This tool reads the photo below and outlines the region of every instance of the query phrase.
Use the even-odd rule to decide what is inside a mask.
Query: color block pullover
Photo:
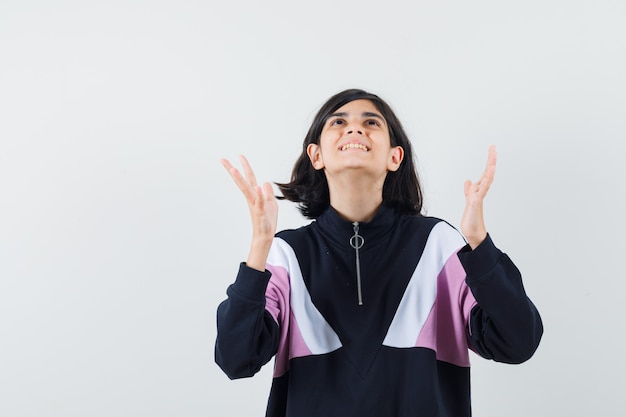
[[[400,215],[383,204],[371,222],[358,224],[345,221],[331,208],[306,227],[278,232],[272,246],[264,273],[242,265],[235,281],[227,290],[228,297],[217,309],[218,332],[215,353],[216,362],[231,379],[252,376],[274,356],[274,375],[266,413],[266,417],[416,417],[465,417],[471,415],[470,392],[469,349],[488,359],[508,363],[520,363],[530,358],[538,346],[543,330],[540,316],[525,292],[519,271],[506,254],[497,249],[489,237],[472,251],[457,230],[444,221],[430,217]]]

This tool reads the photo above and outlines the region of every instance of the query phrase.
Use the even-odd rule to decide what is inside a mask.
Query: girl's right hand
[[[246,158],[241,154],[240,159],[245,177],[226,159],[222,159],[221,162],[243,194],[247,202],[252,222],[253,234],[249,257],[246,264],[250,267],[264,272],[267,256],[277,228],[278,206],[270,182],[265,182],[262,187],[257,185],[256,178]]]

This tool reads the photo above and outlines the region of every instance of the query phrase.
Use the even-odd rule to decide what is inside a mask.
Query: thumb
[[[472,184],[470,180],[465,180],[464,185],[464,193],[466,197],[468,196],[471,185]]]

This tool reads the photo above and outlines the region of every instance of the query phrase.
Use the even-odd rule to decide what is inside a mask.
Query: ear
[[[319,145],[312,143],[307,146],[307,153],[314,169],[319,170],[324,168],[324,164]]]
[[[391,149],[390,152],[388,164],[387,169],[394,172],[398,170],[404,158],[404,151],[401,146],[397,146]]]

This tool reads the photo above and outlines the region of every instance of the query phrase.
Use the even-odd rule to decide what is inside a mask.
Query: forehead
[[[358,99],[345,104],[333,112],[333,114],[338,113],[346,113],[352,115],[356,115],[364,113],[376,113],[382,117],[382,115],[375,105],[370,100],[364,99]]]

